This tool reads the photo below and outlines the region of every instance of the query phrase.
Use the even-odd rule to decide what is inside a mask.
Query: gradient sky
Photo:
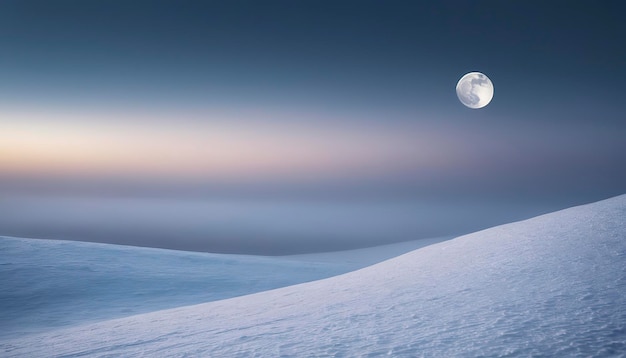
[[[624,7],[620,1],[472,1],[394,2],[372,1],[55,1],[8,0],[0,2],[0,195],[55,193],[106,196],[199,196],[265,194],[271,197],[290,196],[345,195],[395,197],[505,197],[510,200],[558,198],[561,203],[576,204],[626,193],[626,59]],[[493,102],[482,110],[463,108],[455,95],[456,80],[469,71],[481,71],[489,76],[496,87]]]

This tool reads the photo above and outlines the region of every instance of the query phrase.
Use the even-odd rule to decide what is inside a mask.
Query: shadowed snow
[[[229,298],[329,277],[364,267],[444,239],[426,239],[366,249],[338,252],[292,256],[274,257],[201,253],[68,241],[25,239],[0,237],[0,339],[47,331],[61,327],[128,316],[136,314]]]

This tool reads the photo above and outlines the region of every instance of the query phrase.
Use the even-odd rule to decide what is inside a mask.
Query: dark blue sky
[[[3,1],[1,14],[3,95],[10,98],[28,100],[44,99],[75,102],[82,97],[95,101],[146,101],[152,106],[156,100],[163,99],[175,105],[181,101],[222,101],[226,100],[286,102],[291,99],[322,105],[386,105],[419,108],[430,102],[442,103],[448,99],[438,93],[448,90],[460,75],[473,69],[480,69],[493,77],[503,95],[499,101],[513,112],[527,107],[558,108],[565,106],[576,108],[578,100],[585,98],[588,106],[619,106],[614,100],[621,98],[624,54],[623,37],[626,31],[620,16],[622,9],[619,2],[523,2],[478,1],[464,4],[440,2],[418,5],[367,1],[309,2],[186,2],[62,1]],[[523,95],[527,103],[510,108],[520,102],[516,95]],[[528,112],[538,114],[539,110],[532,108]]]
[[[499,102],[515,113],[526,107],[559,108],[585,98],[588,105],[607,106],[620,97],[624,55],[623,37],[626,31],[620,17],[622,10],[620,2],[516,2],[478,1],[461,4],[454,2],[437,2],[421,4],[362,1],[313,2],[269,1],[198,2],[142,1],[3,1],[1,14],[3,94],[16,100],[46,97],[51,101],[114,101],[118,103],[144,101],[153,106],[156,100],[165,100],[170,106],[188,102],[259,101],[284,102],[292,99],[318,105],[384,105],[420,108],[432,100],[438,104],[448,99],[438,93],[447,91],[460,75],[473,69],[480,69],[493,77],[503,95]],[[524,95],[525,105],[514,106],[516,95]]]
[[[42,110],[77,108],[90,113],[139,110],[169,111],[249,108],[291,113],[285,121],[308,121],[323,127],[325,117],[353,121],[436,123],[449,132],[465,131],[489,138],[514,136],[519,127],[525,127],[515,139],[528,147],[545,144],[545,157],[552,157],[550,142],[568,141],[569,146],[580,140],[591,158],[569,158],[593,166],[619,167],[623,162],[624,140],[614,133],[624,134],[625,25],[621,19],[621,2],[507,2],[493,1],[420,3],[365,1],[261,1],[204,2],[138,1],[59,1],[3,1],[0,10],[0,105],[13,111],[2,116],[4,124],[11,123],[11,114],[27,108]],[[457,103],[453,90],[455,82],[464,72],[479,70],[491,77],[497,90],[491,106],[479,112],[468,111]],[[614,168],[613,192],[618,193],[624,190],[625,170]],[[300,113],[324,112],[310,120]],[[602,157],[593,156],[596,145]],[[189,119],[179,114],[175,120]],[[201,115],[199,121],[211,121]]]
[[[267,198],[300,196],[445,198],[461,196],[476,199],[490,197],[515,201],[544,200],[556,207],[600,199],[626,192],[626,59],[624,7],[620,1],[472,1],[394,2],[372,1],[50,1],[8,0],[0,2],[0,194],[96,194],[100,196],[250,197],[260,195]],[[493,101],[485,109],[471,110],[460,105],[454,90],[457,80],[469,71],[481,71],[489,76],[496,87]]]

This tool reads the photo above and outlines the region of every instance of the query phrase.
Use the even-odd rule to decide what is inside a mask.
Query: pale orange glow
[[[220,118],[206,114],[205,119],[185,121],[178,118],[164,118],[155,115],[155,120],[130,118],[126,120],[118,115],[89,115],[31,114],[8,113],[1,116],[10,119],[0,122],[0,172],[35,175],[58,174],[84,174],[91,175],[110,174],[221,178],[253,176],[257,177],[335,175],[352,174],[389,169],[409,163],[426,167],[436,165],[446,153],[430,135],[405,128],[382,127],[376,128],[365,125],[323,125],[301,124]]]

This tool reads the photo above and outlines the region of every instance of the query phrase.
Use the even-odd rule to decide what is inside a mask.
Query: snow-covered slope
[[[0,237],[0,339],[56,329],[60,327],[123,317],[130,315],[224,299],[329,277],[367,266],[443,239],[426,239],[374,248],[342,252],[280,257],[199,253],[69,241],[28,239]]]
[[[5,356],[115,355],[120,356],[350,356],[510,356],[623,356],[626,351],[626,200],[623,196],[489,229],[423,248],[367,268],[327,279],[215,302],[140,315],[4,342],[0,346]]]

